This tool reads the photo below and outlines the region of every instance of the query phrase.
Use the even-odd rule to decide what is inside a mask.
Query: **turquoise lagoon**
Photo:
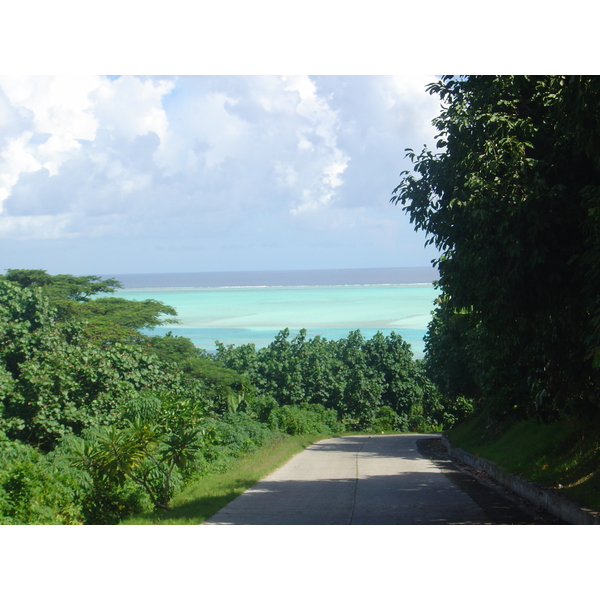
[[[181,324],[157,328],[148,333],[163,335],[170,331],[175,335],[189,337],[197,347],[210,351],[216,350],[215,341],[237,345],[252,343],[258,348],[266,347],[282,329],[289,328],[292,337],[304,327],[309,337],[319,336],[336,340],[347,336],[350,331],[360,329],[365,338],[369,338],[379,331],[388,336],[393,330],[411,344],[415,358],[423,358],[424,338],[438,292],[432,284],[401,284],[397,285],[358,285],[188,288],[155,288],[123,289],[115,292],[114,296],[138,300],[155,299],[176,308]]]

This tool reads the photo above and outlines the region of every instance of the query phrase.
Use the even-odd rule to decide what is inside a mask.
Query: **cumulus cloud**
[[[325,98],[319,96],[314,82],[308,77],[285,77],[285,91],[297,93],[300,101],[296,106],[296,112],[301,118],[297,131],[298,143],[297,147],[301,151],[306,150],[311,152],[311,160],[314,164],[316,153],[318,156],[317,173],[312,173],[310,178],[305,180],[313,184],[303,189],[300,196],[291,209],[291,213],[295,215],[329,205],[334,197],[334,190],[342,184],[341,176],[346,168],[349,158],[337,145],[337,133],[339,123],[337,111],[332,109]],[[310,142],[311,137],[316,140]]]
[[[227,158],[242,158],[248,142],[248,124],[230,110],[237,104],[238,100],[224,92],[210,92],[203,95],[197,96],[191,94],[180,99],[176,104],[171,106],[171,118],[169,130],[156,154],[156,162],[169,174],[191,170],[211,169],[219,165]]]
[[[171,92],[175,84],[173,80],[161,80],[143,79],[131,76],[124,76],[115,80],[101,79],[98,86],[89,95],[94,104],[94,113],[100,126],[116,137],[124,137],[130,139],[153,132],[157,134],[159,138],[164,139],[168,126],[168,118],[162,106],[162,97]]]
[[[14,111],[29,114],[30,120],[25,131],[6,140],[2,151],[0,201],[7,199],[21,172],[31,172],[44,167],[51,175],[57,174],[61,164],[70,156],[81,149],[80,140],[92,140],[95,135],[97,123],[90,111],[91,105],[88,95],[98,84],[100,78],[94,77],[71,78],[73,77],[0,77],[0,87]]]
[[[37,171],[41,168],[40,162],[34,157],[29,148],[29,142],[32,136],[32,132],[25,132],[17,136],[7,139],[0,153],[0,203],[10,196],[12,188],[17,182],[21,174]]]
[[[21,124],[21,131],[12,132],[4,137],[0,151],[0,201],[3,201],[2,234],[19,238],[60,237],[62,230],[67,237],[85,232],[66,232],[66,223],[72,223],[83,214],[95,211],[108,191],[123,197],[148,186],[152,177],[150,171],[135,169],[135,140],[149,133],[165,136],[168,120],[161,106],[161,98],[171,90],[173,83],[125,77],[113,81],[102,77],[5,77],[0,79],[4,102],[4,112],[28,116]],[[50,220],[43,221],[40,216],[55,214],[57,202],[65,209],[59,226],[49,226]],[[38,206],[38,216],[34,221],[17,218],[32,202]],[[45,171],[50,177],[26,178],[27,174]],[[60,199],[53,192],[60,188],[64,192]],[[74,165],[81,169],[74,174]],[[64,199],[70,197],[66,207]]]
[[[339,236],[337,243],[351,245],[363,238],[389,246],[395,236],[408,236],[407,219],[398,208],[389,206],[389,198],[404,167],[404,148],[433,141],[431,122],[438,106],[423,88],[432,78],[292,76],[120,77],[0,77],[0,234],[4,239],[33,240],[111,239],[166,240],[191,240],[187,247],[207,247],[192,241],[204,237],[229,248],[251,244],[263,247],[261,258],[282,244],[317,244],[315,235]]]

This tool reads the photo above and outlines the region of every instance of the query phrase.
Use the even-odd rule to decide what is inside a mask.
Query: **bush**
[[[406,431],[408,428],[408,423],[406,418],[401,418],[390,406],[383,406],[379,408],[369,428],[372,432],[397,431]]]
[[[298,405],[287,405],[279,407],[271,412],[269,419],[269,425],[273,430],[292,435],[330,433],[341,433],[344,429],[344,425],[337,422],[337,413],[332,409],[327,409],[323,405],[302,403]]]
[[[470,414],[473,413],[474,408],[474,404],[472,400],[463,396],[457,396],[456,398],[448,400],[444,405],[444,424],[448,427],[450,427],[457,422],[463,419]]]
[[[253,398],[247,403],[246,412],[252,417],[262,423],[268,423],[271,413],[279,407],[279,405],[275,399],[271,396],[266,395],[264,396],[260,396]]]
[[[229,452],[236,455],[253,447],[259,446],[272,436],[272,432],[262,423],[255,420],[248,414],[241,412],[239,413],[227,414],[219,419],[210,419],[205,422],[205,436],[207,443],[213,446],[219,446],[226,447]]]
[[[206,419],[203,424],[204,430],[204,445],[197,465],[198,473],[219,472],[223,471],[232,460],[245,453],[256,449],[274,437],[274,433],[270,430],[266,424],[258,422],[249,415],[243,412],[227,414],[218,419]]]
[[[140,487],[129,481],[121,485],[108,484],[102,481],[94,481],[93,485],[89,488],[82,501],[82,510],[85,525],[112,525],[117,524],[126,517],[150,509],[152,505],[147,496]]]
[[[4,435],[0,441],[0,524],[81,524],[84,520],[81,502],[83,495],[83,490],[79,474],[53,455],[44,455],[34,448],[17,441],[10,441]]]

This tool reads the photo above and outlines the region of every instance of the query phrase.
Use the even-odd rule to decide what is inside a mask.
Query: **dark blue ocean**
[[[230,272],[173,273],[145,274],[105,275],[120,280],[125,289],[134,288],[205,288],[232,287],[327,286],[350,285],[380,285],[432,283],[438,276],[437,269],[430,267],[403,267],[399,268],[326,269],[314,270],[264,271]]]

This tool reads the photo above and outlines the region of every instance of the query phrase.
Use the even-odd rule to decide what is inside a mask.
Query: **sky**
[[[432,119],[439,112],[439,101],[424,89],[436,76],[330,75],[264,75],[104,76],[92,75],[40,76],[0,75],[0,268],[42,268],[51,273],[102,274],[428,266],[437,255],[433,247],[424,248],[424,234],[415,232],[405,211],[389,202],[402,170],[411,168],[404,149],[434,145]]]
[[[0,163],[0,274],[7,268],[42,268],[51,273],[100,274],[429,266],[438,253],[410,223],[406,212],[388,202],[403,170],[411,168],[404,149],[435,145],[431,121],[439,112],[438,100],[424,89],[440,73],[593,72],[597,70],[594,19],[582,23],[578,11],[547,10],[542,16],[536,6],[510,0],[491,22],[474,1],[404,4],[396,9],[388,0],[370,0],[368,7],[329,0],[306,0],[301,7],[272,0],[207,2],[200,11],[188,0],[171,0],[168,11],[138,0],[105,0],[99,4],[57,0],[52,3],[26,0],[7,6],[0,24]]]

